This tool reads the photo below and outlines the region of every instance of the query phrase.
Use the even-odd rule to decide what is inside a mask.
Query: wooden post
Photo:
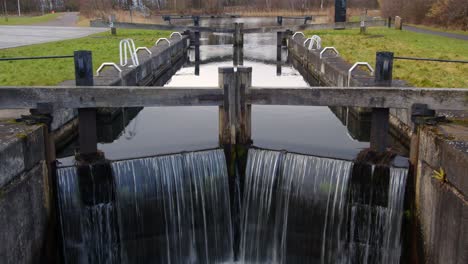
[[[195,31],[194,34],[194,38],[195,54],[195,62],[200,62],[200,33],[199,31]]]
[[[200,33],[199,31],[195,31],[193,36],[194,36],[193,42],[195,50],[195,75],[198,76],[200,75]]]
[[[234,145],[236,142],[236,126],[239,124],[236,124],[237,116],[235,103],[236,101],[236,74],[233,67],[219,67],[219,87],[224,90],[224,105],[219,107],[219,140],[221,145]]]
[[[96,109],[92,108],[82,108],[78,110],[79,120],[79,138],[80,154],[92,154],[97,153],[97,139],[96,116]],[[74,51],[75,74],[76,84],[78,86],[94,86],[93,76],[92,55],[91,51]]]
[[[283,17],[281,16],[277,16],[277,22],[279,26],[282,26],[283,24]]]
[[[243,65],[244,59],[243,48],[238,46],[233,48],[233,62],[234,66]]]
[[[243,47],[243,23],[234,23],[234,47]]]
[[[247,89],[251,88],[252,82],[252,67],[238,67],[236,73],[232,67],[221,67],[219,70],[219,87],[224,89],[224,102],[223,106],[220,106],[219,138],[222,145],[230,145],[241,144],[243,145],[250,144],[251,140],[251,106],[247,105],[246,100]]]
[[[199,27],[200,25],[199,21],[200,23],[200,16],[194,16],[192,17],[193,19],[194,25],[195,27]]]
[[[239,113],[238,118],[239,128],[237,140],[236,144],[247,145],[251,144],[251,105],[247,105],[246,101],[246,97],[247,91],[252,85],[252,67],[238,67],[237,72],[237,77],[238,95],[237,102],[238,100]]]
[[[114,26],[114,22],[116,22],[116,16],[114,15],[110,15],[109,18],[110,25],[111,29],[111,33],[112,35],[116,35],[116,28]]]
[[[370,146],[373,151],[380,152],[385,152],[387,148],[388,144],[389,122],[389,108],[373,108],[372,111],[371,136],[370,142]],[[393,53],[389,52],[377,52],[376,59],[376,63],[375,82],[376,86],[390,87],[392,84],[393,56]]]
[[[282,58],[282,49],[284,42],[284,38],[285,40],[287,32],[283,32],[279,31],[278,33],[277,31],[277,54],[276,58],[277,62],[281,62]]]
[[[366,25],[367,13],[367,9],[366,12],[361,16],[360,27],[360,34],[365,34],[366,32]]]

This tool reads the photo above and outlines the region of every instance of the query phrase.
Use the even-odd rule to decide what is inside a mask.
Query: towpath
[[[468,35],[459,34],[447,32],[437,31],[432,30],[428,29],[421,28],[413,26],[404,25],[402,30],[406,30],[418,33],[422,33],[427,34],[439,36],[450,38],[463,40],[468,41]]]
[[[78,13],[74,12],[66,13],[60,16],[55,20],[40,24],[23,26],[0,26],[0,49],[10,48],[23,46],[50,42],[84,37],[93,34],[106,31],[108,29],[102,28],[80,27],[75,26],[78,19]]]

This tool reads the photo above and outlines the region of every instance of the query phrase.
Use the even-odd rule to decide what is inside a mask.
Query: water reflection
[[[121,159],[218,147],[218,107],[159,107],[157,108],[145,108],[113,139],[102,140],[98,147],[110,159]],[[361,149],[368,147],[367,140],[350,136],[345,125],[326,107],[252,106],[252,138],[256,146],[274,149],[282,149],[314,155],[353,159]],[[242,60],[236,62],[252,68],[253,86],[284,87],[302,88],[310,86],[302,75],[290,64],[284,62],[277,64],[276,59],[276,34],[249,34],[244,37],[245,41]],[[195,63],[195,50],[189,51],[187,63],[167,82],[166,87],[185,86],[209,86],[218,87],[218,67],[233,66],[233,53],[232,36],[224,34],[216,34],[208,35],[202,34],[200,48],[200,61]],[[283,50],[283,62],[287,59],[287,51]],[[213,23],[228,23],[220,19]],[[272,23],[277,23],[273,17]]]

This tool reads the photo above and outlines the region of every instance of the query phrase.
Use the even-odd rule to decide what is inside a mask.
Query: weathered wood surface
[[[29,88],[7,87],[0,87],[0,108],[35,108],[38,103],[44,102],[53,103],[56,107],[71,108],[110,107],[127,107],[150,106],[180,106],[203,105],[221,105],[223,101],[223,92],[221,89],[212,87],[192,89],[190,88],[185,88],[139,87],[96,87],[33,87]]]
[[[187,31],[185,30],[214,33],[234,33],[235,31],[234,27],[230,28],[202,27],[175,25],[151,24],[116,22],[113,23],[114,28],[138,29],[157,30],[180,31]],[[243,34],[260,33],[270,33],[290,29],[294,31],[307,30],[332,29],[336,27],[336,23],[328,23],[324,24],[310,24],[291,26],[270,26],[251,28],[243,28]],[[375,21],[366,21],[366,27],[372,27],[385,26],[387,22],[384,20],[379,20]],[[109,23],[102,20],[95,20],[90,22],[90,27],[109,27]],[[345,28],[360,28],[360,22],[346,22],[344,25]]]
[[[134,23],[118,22],[114,22],[113,26],[116,28],[133,29],[159,30],[176,31],[184,31],[189,30],[194,31],[214,33],[234,33],[234,28],[225,28],[203,27],[188,26],[176,25],[150,24]],[[109,23],[105,21],[101,20],[95,20],[90,22],[90,27],[109,27]]]
[[[224,92],[221,88],[209,87],[177,88],[145,87],[14,87],[0,87],[0,108],[34,108],[39,103],[52,103],[59,107],[74,108],[103,107],[168,106],[199,105],[222,105]],[[253,87],[246,91],[246,100],[248,104],[270,105],[300,105],[323,106],[344,106],[390,108],[402,108],[409,109],[414,103],[427,104],[432,110],[468,110],[468,89],[435,88],[357,87],[323,87],[301,88],[271,88]]]
[[[393,87],[389,88],[375,87],[325,87],[303,88],[298,89],[290,88],[266,88],[254,87],[249,90],[248,98],[248,102],[252,104],[269,105],[303,105],[326,106],[343,106],[389,108],[403,108],[408,109],[415,103],[428,104],[430,109],[437,110],[464,110],[468,109],[468,89],[432,88],[399,88]]]

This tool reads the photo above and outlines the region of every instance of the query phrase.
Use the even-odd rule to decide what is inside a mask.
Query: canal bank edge
[[[453,135],[441,135],[437,126],[422,126],[417,134],[417,166],[415,186],[415,201],[417,220],[420,224],[425,262],[430,263],[468,263],[468,205],[466,197],[468,190],[468,179],[467,175],[468,167],[468,142],[465,137],[461,139]],[[309,75],[325,86],[372,86],[374,78],[367,72],[360,70],[355,70],[348,84],[348,71],[352,66],[337,54],[322,56],[320,50],[308,50],[303,44],[306,38],[300,35],[289,38],[288,47],[289,54],[293,57],[295,67]],[[403,136],[411,139],[413,135],[413,127],[410,110],[404,109],[390,109],[390,123],[392,130],[397,131]],[[406,82],[397,79],[392,85],[403,87],[407,86]],[[354,109],[358,112],[365,112],[370,110],[361,109]],[[442,180],[437,178],[438,174],[442,174]],[[456,148],[461,145],[465,147]],[[467,130],[466,126],[462,129]]]

